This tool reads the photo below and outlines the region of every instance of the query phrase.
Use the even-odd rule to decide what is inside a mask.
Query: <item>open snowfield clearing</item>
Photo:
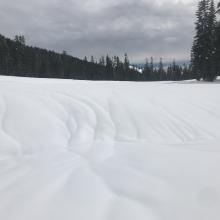
[[[0,77],[0,220],[7,220],[220,220],[220,84],[186,82],[182,83],[164,82],[147,83],[117,82],[97,82]]]

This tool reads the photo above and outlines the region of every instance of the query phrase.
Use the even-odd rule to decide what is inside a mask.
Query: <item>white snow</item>
[[[0,220],[7,220],[220,220],[220,85],[216,83],[196,83],[192,81],[181,83],[165,82],[149,83],[115,82],[94,82],[63,80],[31,79],[26,78],[0,77]]]

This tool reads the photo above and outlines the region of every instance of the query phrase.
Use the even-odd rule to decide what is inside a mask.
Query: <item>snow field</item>
[[[0,219],[9,220],[114,220],[205,220],[209,219],[220,220],[220,177],[219,173],[220,163],[220,84],[158,82],[152,83],[106,82],[94,82],[63,80],[31,79],[26,78],[0,77]]]

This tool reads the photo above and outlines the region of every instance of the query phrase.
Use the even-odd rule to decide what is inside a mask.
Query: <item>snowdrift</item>
[[[115,82],[94,82],[0,77],[0,220],[138,220],[220,220],[220,84],[188,82],[184,83],[162,82],[149,83]]]

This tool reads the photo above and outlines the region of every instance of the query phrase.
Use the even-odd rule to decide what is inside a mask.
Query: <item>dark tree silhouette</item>
[[[216,16],[214,2],[213,0],[201,0],[198,4],[198,10],[196,13],[197,20],[196,25],[196,35],[195,35],[191,53],[191,61],[193,69],[194,74],[196,79],[199,80],[202,78],[207,81],[213,81],[216,77],[217,74],[215,62],[216,62],[215,56],[216,52]]]
[[[168,77],[168,73],[164,69],[161,58],[158,68],[154,66],[153,56],[149,64],[147,59],[143,72],[131,66],[128,56],[129,55],[125,54],[123,63],[118,56],[111,57],[107,55],[105,59],[103,55],[97,63],[92,55],[89,63],[87,57],[82,60],[69,56],[65,50],[60,54],[55,52],[26,45],[25,37],[16,35],[13,41],[1,35],[0,36],[0,74],[5,75],[33,77],[48,78],[59,78],[85,80],[106,80],[129,81],[145,81],[168,80],[182,80],[182,73],[180,73],[180,67],[176,65],[169,70],[172,72],[172,76]],[[188,67],[185,67],[185,73],[184,77],[188,79],[186,75],[189,71]]]

